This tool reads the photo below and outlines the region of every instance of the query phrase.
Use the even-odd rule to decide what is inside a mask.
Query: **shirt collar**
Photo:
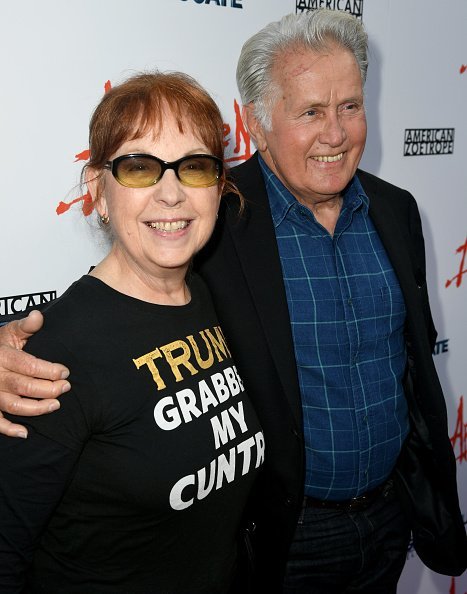
[[[258,159],[265,182],[266,189],[270,205],[273,223],[276,228],[280,225],[290,210],[300,204],[298,201],[284,185],[268,166],[262,157],[258,153]],[[343,201],[343,208],[349,209],[353,211],[361,207],[365,215],[368,215],[369,200],[363,189],[357,175],[354,175],[344,192]]]

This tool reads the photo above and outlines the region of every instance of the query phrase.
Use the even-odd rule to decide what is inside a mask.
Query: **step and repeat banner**
[[[1,236],[0,322],[60,295],[66,287],[102,258],[106,248],[96,224],[96,216],[84,190],[79,185],[80,169],[88,157],[87,136],[89,116],[106,89],[139,70],[184,70],[199,80],[216,99],[224,115],[226,152],[232,166],[250,157],[254,148],[241,121],[239,97],[235,82],[236,63],[243,41],[267,23],[286,14],[324,7],[351,12],[364,22],[370,37],[370,62],[366,94],[369,135],[361,167],[411,191],[418,200],[424,227],[432,308],[439,336],[434,355],[448,404],[450,433],[457,460],[462,508],[467,518],[467,401],[466,361],[467,345],[467,120],[467,1],[415,0],[192,0],[76,0],[27,0],[3,3],[0,14],[0,165]],[[437,575],[425,569],[411,549],[399,588],[401,594],[467,594],[467,576],[453,578]]]

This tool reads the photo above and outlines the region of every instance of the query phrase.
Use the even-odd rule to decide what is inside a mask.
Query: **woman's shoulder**
[[[48,304],[42,311],[45,320],[44,327],[51,326],[51,322],[58,322],[63,325],[76,326],[84,323],[86,324],[90,318],[94,317],[93,312],[98,314],[100,310],[105,309],[106,298],[99,290],[98,281],[89,275],[85,275],[70,285],[61,296]]]
[[[76,281],[59,297],[45,306],[42,311],[44,318],[44,322],[40,331],[30,338],[26,346],[25,350],[39,355],[52,350],[59,345],[74,351],[83,340],[92,340],[92,336],[101,332],[101,326],[108,304],[108,298],[100,292],[93,278],[86,275]]]

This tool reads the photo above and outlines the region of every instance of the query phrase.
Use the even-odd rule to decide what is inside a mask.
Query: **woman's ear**
[[[100,217],[108,216],[108,210],[104,192],[104,182],[102,172],[86,166],[85,175],[85,181],[88,192],[91,196],[93,205]]]

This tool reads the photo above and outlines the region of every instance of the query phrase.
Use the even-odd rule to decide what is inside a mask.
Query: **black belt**
[[[381,485],[359,496],[343,501],[321,500],[307,496],[304,497],[303,507],[307,507],[347,511],[360,511],[366,509],[382,495],[386,496],[392,488],[393,483],[391,478]]]

